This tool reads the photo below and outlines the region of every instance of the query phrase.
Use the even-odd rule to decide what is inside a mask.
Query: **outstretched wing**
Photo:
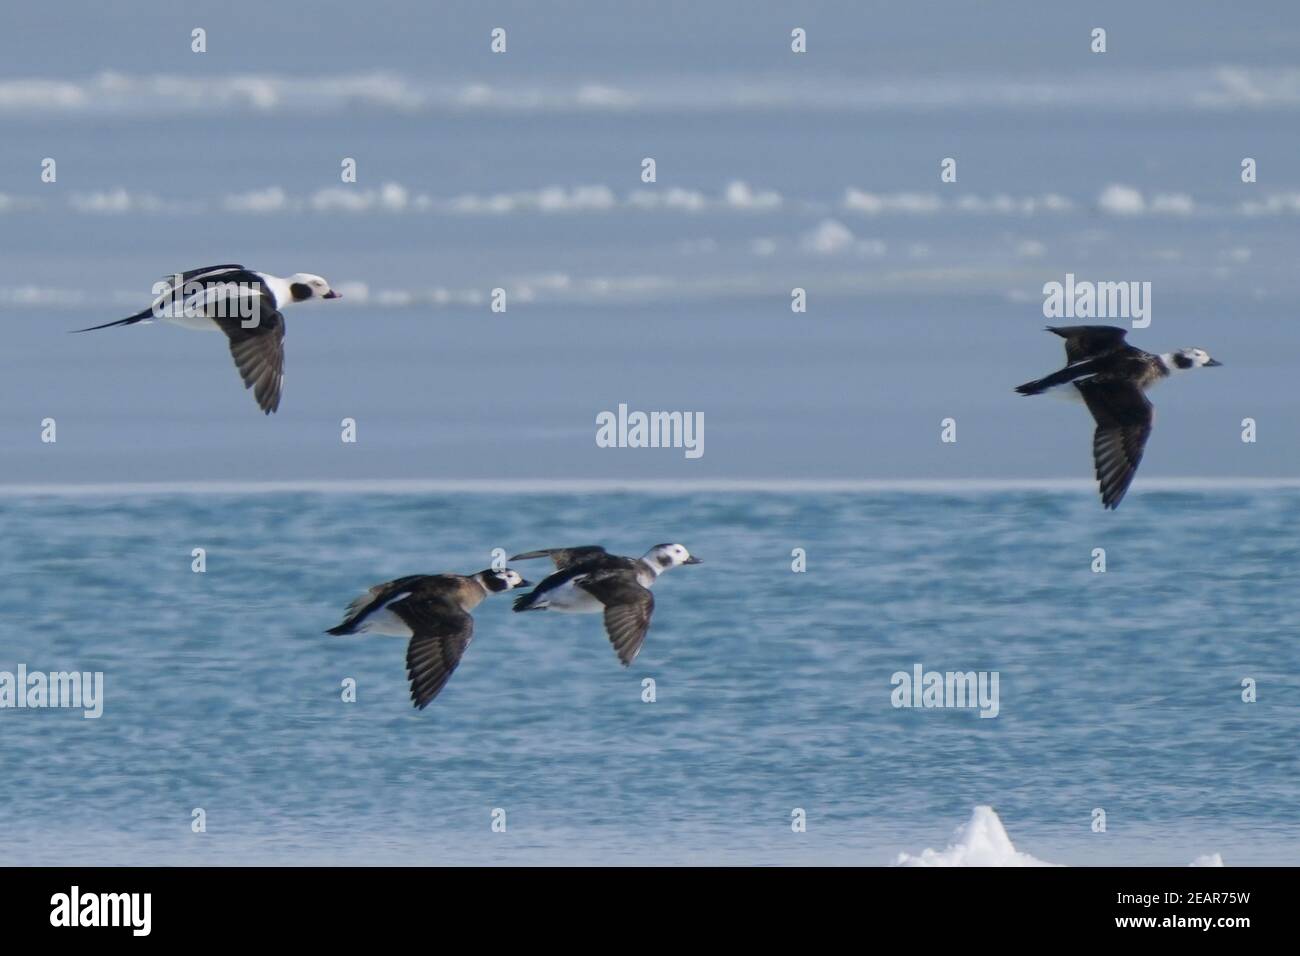
[[[425,597],[415,594],[391,604],[389,608],[411,627],[413,635],[408,645],[406,663],[413,705],[419,709],[425,708],[443,688],[460,662],[472,639],[473,631],[473,617],[445,599]]]
[[[550,557],[558,571],[608,554],[602,546],[580,546],[570,548],[543,549],[524,553],[513,556],[510,561],[527,560],[545,557]]]
[[[634,573],[625,571],[596,572],[575,581],[575,585],[588,592],[604,605],[604,625],[611,644],[623,665],[628,667],[638,654],[649,627],[654,607],[652,592],[639,584]]]
[[[229,317],[225,318],[215,317],[215,321],[228,337],[232,356],[246,388],[252,388],[259,406],[267,416],[278,409],[282,389],[284,372],[284,358],[283,343],[285,328],[283,316],[275,310],[268,295],[257,297],[258,306],[252,318]]]
[[[1109,352],[1124,344],[1127,330],[1120,327],[1093,325],[1086,326],[1050,327],[1046,329],[1065,339],[1065,346],[1068,364]]]
[[[1138,387],[1127,381],[1084,379],[1076,384],[1096,422],[1093,445],[1096,476],[1099,483],[1103,506],[1108,509],[1117,508],[1132,481],[1144,453],[1144,449],[1151,432],[1154,412],[1153,407]]]

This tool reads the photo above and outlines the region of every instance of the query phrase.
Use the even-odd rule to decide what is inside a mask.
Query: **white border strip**
[[[631,492],[645,494],[676,495],[700,493],[839,494],[919,493],[928,494],[980,494],[1029,491],[1066,492],[1095,489],[1095,482],[1085,479],[827,479],[519,479],[487,478],[479,479],[379,479],[250,481],[235,480],[64,484],[0,484],[0,497],[121,497],[167,495],[255,495],[287,493],[407,495],[446,494],[528,494],[539,495]],[[1154,478],[1138,480],[1140,491],[1241,491],[1300,488],[1300,478]]]

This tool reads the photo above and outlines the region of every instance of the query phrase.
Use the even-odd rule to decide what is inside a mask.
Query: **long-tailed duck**
[[[249,270],[237,263],[205,267],[174,275],[154,287],[160,291],[151,306],[123,319],[76,331],[80,332],[153,321],[157,318],[192,329],[223,331],[229,339],[230,351],[246,388],[252,388],[258,405],[267,416],[278,409],[283,382],[285,322],[280,310],[291,304],[312,300],[341,298],[323,277],[301,272],[286,278]]]
[[[406,659],[413,705],[422,710],[440,692],[461,660],[472,638],[474,625],[470,612],[490,593],[499,593],[530,584],[510,568],[495,570],[490,568],[467,576],[450,573],[434,575],[411,575],[374,586],[350,604],[343,622],[325,633],[336,635],[375,633],[410,638]]]
[[[1177,371],[1222,365],[1201,348],[1188,348],[1158,355],[1146,352],[1124,342],[1127,329],[1109,326],[1046,327],[1048,331],[1064,338],[1068,366],[1041,379],[1018,386],[1015,390],[1022,395],[1034,395],[1054,390],[1085,402],[1096,422],[1093,444],[1096,475],[1104,508],[1117,509],[1135,475],[1153,426],[1153,407],[1143,392]]]
[[[516,599],[513,606],[515,611],[548,609],[566,613],[603,613],[605,629],[613,647],[624,667],[629,666],[638,654],[648,629],[654,607],[654,600],[650,590],[660,574],[674,566],[702,563],[681,544],[658,544],[640,558],[611,555],[600,545],[538,550],[514,556],[511,561],[550,557],[558,569],[529,593]]]

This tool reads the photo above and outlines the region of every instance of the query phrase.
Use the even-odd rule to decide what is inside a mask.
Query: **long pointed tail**
[[[325,633],[337,636],[347,635],[356,633],[355,628],[351,622],[344,622],[344,623],[332,628],[326,630]]]
[[[532,591],[515,599],[513,603],[513,610],[517,612],[535,609],[544,609],[544,606],[540,607],[536,607],[534,602],[537,600],[537,591]]]
[[[1076,363],[1040,379],[1029,382],[1016,387],[1015,391],[1023,395],[1035,395],[1093,373],[1093,363],[1085,361]]]
[[[77,333],[102,329],[110,327],[129,325],[148,320],[152,317],[152,309],[148,309],[126,318],[86,328],[74,330],[70,330],[70,332]]]
[[[1019,385],[1015,389],[1016,392],[1023,395],[1034,395],[1039,394],[1047,390],[1052,386],[1047,383],[1047,379],[1040,379]]]

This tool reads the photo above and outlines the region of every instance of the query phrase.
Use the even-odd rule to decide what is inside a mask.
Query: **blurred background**
[[[1288,4],[1096,3],[1086,11],[1036,3],[967,4],[743,3],[251,3],[11,5],[0,28],[0,460],[7,482],[303,478],[581,477],[1088,478],[1091,470],[1087,413],[1014,396],[1010,388],[1062,364],[1060,342],[1042,332],[1042,284],[1063,279],[1152,282],[1152,323],[1132,341],[1155,352],[1199,344],[1225,367],[1162,391],[1143,477],[1297,475],[1291,372],[1300,337],[1292,318],[1300,193],[1300,18]],[[143,306],[161,274],[228,260],[273,273],[320,272],[344,290],[344,300],[289,313],[285,401],[267,422],[241,387],[222,339],[155,324],[70,337],[65,331],[114,319]],[[611,454],[594,446],[595,414],[618,405],[705,412],[706,454],[694,462],[671,450]],[[43,417],[59,421],[58,446],[38,442]],[[939,421],[958,418],[958,444],[939,443]],[[341,418],[358,420],[359,444],[339,443]],[[1245,416],[1259,421],[1258,444],[1238,440]],[[808,313],[791,313],[790,289],[807,289]],[[1241,183],[1242,157],[1258,161],[1258,183]],[[1092,28],[1107,29],[1107,53],[1090,53]],[[492,28],[507,29],[507,53],[489,51]],[[807,30],[808,53],[790,52],[793,27]],[[957,182],[940,183],[942,158],[957,159]],[[492,314],[488,295],[505,288],[509,311]],[[193,28],[207,29],[207,53],[190,52]],[[343,158],[357,160],[358,182],[339,181]],[[43,158],[57,160],[57,183],[40,182]],[[657,183],[641,182],[643,158],[656,159]]]

